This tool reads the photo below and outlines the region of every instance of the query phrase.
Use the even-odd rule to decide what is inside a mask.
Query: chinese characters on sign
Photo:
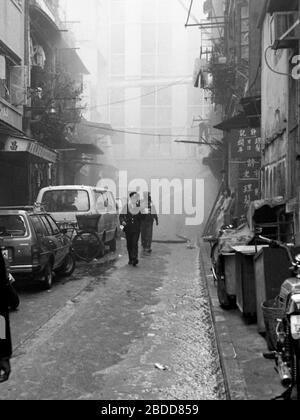
[[[261,148],[262,142],[261,140],[260,129],[252,128],[246,128],[244,129],[236,130],[232,131],[231,150],[231,160],[238,164],[238,184],[237,191],[238,213],[239,216],[244,215],[247,211],[251,202],[260,199],[260,179],[261,157]]]
[[[259,159],[261,156],[261,148],[262,142],[260,133],[260,129],[252,128],[247,129],[235,130],[232,141],[231,153],[231,157],[235,159],[241,159],[258,157]]]
[[[260,173],[261,163],[260,159],[256,158],[250,158],[245,162],[243,162],[239,164],[239,179],[242,180],[256,180],[260,178]]]

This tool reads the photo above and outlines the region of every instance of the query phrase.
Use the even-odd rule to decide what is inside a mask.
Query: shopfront
[[[34,202],[40,189],[56,182],[55,176],[57,159],[57,153],[41,144],[29,139],[21,137],[5,135],[0,135],[0,206],[9,206],[32,205]]]

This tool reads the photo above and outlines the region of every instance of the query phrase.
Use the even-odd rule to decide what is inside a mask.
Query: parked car
[[[10,265],[9,263],[7,250],[4,248],[3,244],[3,240],[1,237],[0,244],[0,251],[2,254],[4,259],[8,281],[7,289],[8,293],[9,309],[12,310],[17,310],[20,304],[20,300],[17,292],[14,286],[15,280],[10,271]]]
[[[119,228],[119,221],[118,210],[116,202],[112,192],[106,189],[88,186],[73,186],[54,186],[43,189],[39,192],[36,205],[50,213],[59,225],[64,227],[71,223],[77,223],[76,216],[93,215],[100,215],[97,230],[99,236],[102,244],[99,256],[104,256],[105,245],[109,246],[111,251],[116,251],[116,247]]]
[[[27,207],[21,208],[6,208],[0,207],[0,233],[3,255],[8,259],[11,273],[16,280],[27,281],[32,280],[40,282],[41,286],[46,290],[51,288],[53,280],[53,273],[68,276],[72,274],[75,268],[75,258],[72,251],[72,244],[70,239],[63,233],[50,215],[43,212],[37,212],[32,208]]]

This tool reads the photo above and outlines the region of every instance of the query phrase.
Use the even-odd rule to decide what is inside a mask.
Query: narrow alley
[[[155,244],[155,251],[151,257],[142,258],[139,267],[135,269],[127,265],[125,250],[120,254],[107,256],[108,260],[103,266],[96,262],[88,267],[83,263],[68,282],[55,284],[51,293],[47,292],[36,298],[34,291],[25,290],[21,293],[22,311],[12,314],[11,321],[15,343],[15,353],[12,362],[12,373],[10,381],[1,388],[1,400],[61,400],[214,400],[225,399],[224,385],[217,352],[206,288],[199,271],[199,249],[188,249],[185,244]]]

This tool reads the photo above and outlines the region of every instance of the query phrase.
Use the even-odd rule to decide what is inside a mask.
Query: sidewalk
[[[265,339],[258,333],[256,324],[252,325],[247,325],[238,309],[235,310],[225,311],[220,307],[216,288],[211,274],[209,252],[210,249],[208,244],[202,244],[200,248],[200,265],[202,274],[206,276],[211,303],[222,367],[227,389],[228,399],[235,400],[271,400],[272,398],[282,394],[283,390],[280,384],[279,378],[274,369],[274,362],[265,360],[262,355],[264,352],[268,351]]]

